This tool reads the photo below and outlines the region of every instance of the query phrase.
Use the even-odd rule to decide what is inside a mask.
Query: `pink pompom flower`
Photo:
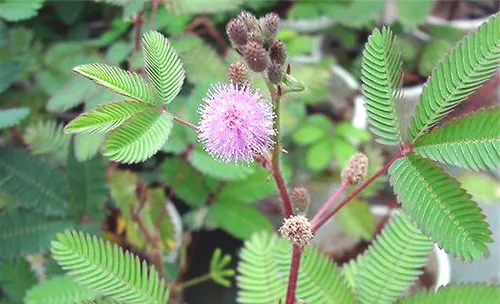
[[[264,154],[273,144],[272,136],[276,133],[273,127],[273,119],[274,115],[272,107],[258,92],[253,92],[249,87],[230,84],[217,84],[208,91],[203,104],[198,111],[201,117],[198,128],[199,132],[198,136],[206,151],[219,160],[226,162],[251,162],[255,153]]]

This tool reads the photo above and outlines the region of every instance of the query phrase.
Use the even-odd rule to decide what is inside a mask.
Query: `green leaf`
[[[0,214],[0,259],[11,259],[23,254],[35,254],[48,250],[50,241],[57,233],[62,231],[67,228],[72,226],[71,221],[65,220],[59,220],[48,218],[32,213],[25,211],[21,212],[17,211],[11,211],[6,213]]]
[[[310,145],[329,135],[328,134],[333,131],[332,124],[326,116],[316,114],[308,117],[306,122],[299,127],[293,134],[293,140],[299,145]]]
[[[225,180],[237,180],[242,179],[256,171],[251,167],[243,165],[237,165],[230,163],[223,163],[216,160],[206,152],[202,150],[195,150],[189,154],[188,160],[191,165],[198,170],[203,173],[207,175],[218,179]]]
[[[358,273],[355,273],[355,285],[362,303],[392,303],[405,293],[422,273],[422,269],[427,263],[429,254],[434,243],[422,233],[412,222],[405,213],[400,213],[392,217],[381,233],[367,251],[358,260],[359,265]]]
[[[67,199],[67,188],[65,179],[61,173],[29,154],[23,151],[0,146],[0,189],[19,201],[21,205],[49,215],[62,215],[66,213]]]
[[[45,0],[17,1],[19,0],[6,0],[0,4],[0,17],[7,21],[14,22],[24,20],[36,16],[38,10],[42,7]]]
[[[164,104],[168,104],[177,96],[181,89],[185,78],[183,66],[178,56],[169,41],[161,34],[157,32],[152,31],[144,34],[142,44],[143,42],[143,48],[144,58],[146,65],[146,72],[159,98],[160,103]]]
[[[191,167],[187,162],[177,158],[168,158],[163,161],[162,168],[163,175],[167,183],[168,187],[174,190],[174,195],[180,198],[193,207],[199,207],[204,205],[207,201],[210,190],[206,184],[206,179],[203,174],[200,174]]]
[[[412,29],[419,25],[423,23],[433,7],[434,1],[432,0],[415,1],[397,0],[397,10],[399,17],[400,21],[406,29]]]
[[[496,304],[500,298],[500,285],[472,284],[461,284],[459,285],[449,285],[438,289],[437,292],[432,290],[422,290],[397,303],[400,304],[439,304],[443,303],[464,304],[476,303],[485,304]]]
[[[80,232],[73,231],[58,235],[58,240],[52,242],[52,254],[55,260],[65,269],[75,282],[112,299],[120,301],[141,304],[163,304],[168,301],[169,293],[165,288],[165,284],[153,267],[149,267],[145,261],[141,262],[138,257],[113,244]]]
[[[275,234],[261,233],[253,235],[251,239],[246,242],[240,254],[240,261],[238,265],[238,274],[237,278],[238,288],[237,302],[244,304],[275,304],[284,301],[290,268],[292,245],[286,240],[277,238]],[[296,295],[298,299],[307,303],[344,304],[357,302],[337,266],[329,259],[316,249],[312,247],[307,247],[301,257]]]
[[[82,133],[84,134],[75,134],[74,137],[75,143],[74,141],[75,156],[78,161],[85,161],[93,158],[98,153],[100,148],[104,142],[105,134],[88,134]]]
[[[441,168],[437,167],[427,160],[413,154],[395,161],[389,169],[391,183],[400,203],[423,232],[435,241],[448,252],[457,257],[466,261],[477,260],[488,254],[488,248],[485,244],[492,241],[491,232],[483,214],[475,202],[470,199],[470,195],[463,190],[455,179],[443,172]]]
[[[146,103],[134,101],[126,101],[124,102],[119,102],[106,104],[98,107],[92,111],[83,114],[72,120],[64,129],[65,132],[70,133],[94,133],[107,132],[115,129],[132,117],[144,111],[155,109]]]
[[[207,3],[202,0],[173,0],[171,3],[173,11],[177,14],[182,15],[216,13],[236,9],[245,1],[243,0],[211,0],[210,5],[206,5]]]
[[[13,108],[4,110],[0,110],[0,129],[7,128],[13,126],[17,124],[27,116],[28,116],[29,112],[29,108],[20,107],[22,108]]]
[[[0,63],[0,93],[4,92],[5,90],[9,88],[12,83],[17,80],[22,70],[22,67],[20,62],[15,60],[9,60],[1,62]],[[2,3],[0,3],[1,7]],[[1,16],[1,11],[0,14]]]
[[[173,116],[169,113],[161,113],[153,109],[142,112],[136,115],[112,132],[107,139],[105,144],[104,155],[108,156],[113,160],[125,163],[135,163],[143,161],[152,156],[161,148],[168,139],[173,123]]]
[[[372,239],[376,224],[376,220],[370,210],[370,208],[367,202],[356,200],[354,200],[341,209],[336,215],[335,219],[340,225],[345,233],[352,236],[361,238],[368,241]]]
[[[270,196],[274,194],[277,189],[276,184],[271,180],[267,180],[270,174],[267,170],[259,169],[256,172],[249,175],[241,180],[232,181],[225,183],[222,189],[218,194],[218,198],[223,200],[244,202],[245,203],[252,203]]]
[[[135,73],[123,70],[119,68],[103,64],[96,63],[94,64],[89,64],[77,66],[72,70],[90,79],[96,83],[107,88],[108,88],[117,93],[136,100],[151,103],[155,103],[155,98],[148,83],[139,75]]]
[[[425,45],[425,46],[421,52],[420,58],[419,58],[417,70],[420,75],[426,76],[430,75],[433,70],[438,63],[441,59],[444,53],[445,54],[452,48],[452,44],[446,40],[440,39],[435,39]]]
[[[222,255],[222,250],[219,248],[215,248],[214,252],[210,261],[210,274],[212,279],[217,283],[225,287],[230,287],[232,282],[228,280],[235,275],[235,269],[225,269],[230,264],[232,259],[231,255],[227,254]]]
[[[415,141],[415,153],[434,160],[443,163],[475,170],[482,169],[494,169],[500,167],[500,107],[496,107],[490,109],[478,111],[470,115],[463,117],[422,136]]]
[[[58,276],[33,287],[28,292],[25,298],[25,304],[43,304],[47,303],[56,304],[81,303],[85,301],[95,299],[98,295],[96,292],[92,291],[85,287],[72,281],[71,278],[64,276]]]
[[[473,93],[483,83],[497,71],[500,55],[500,21],[500,15],[493,16],[476,31],[463,39],[450,53],[445,56],[432,73],[423,89],[420,101],[411,122],[409,133],[410,139],[414,141],[439,122],[446,114],[450,112],[463,100]]]
[[[46,105],[46,109],[51,112],[59,113],[74,107],[84,102],[84,98],[88,91],[92,89],[92,83],[84,79],[77,77],[71,80],[54,92],[48,101]]]
[[[332,161],[334,151],[334,147],[331,138],[323,138],[323,139],[311,146],[308,150],[306,154],[306,160],[307,166],[311,169],[315,171],[320,171],[325,169],[329,166]]]
[[[34,272],[32,271],[31,266],[25,259],[21,258],[12,261],[6,261],[0,264],[0,284],[3,294],[13,303],[23,303],[23,299],[26,293],[31,287],[37,283],[37,278]]]
[[[471,173],[468,172],[464,174],[461,174],[458,178],[463,188],[467,190],[472,196],[476,200],[482,203],[500,203],[500,181],[489,175],[485,174]]]
[[[100,217],[103,208],[103,204],[107,197],[107,191],[105,175],[102,157],[97,156],[87,161],[80,162],[77,160],[73,151],[70,151],[67,162],[68,174],[68,181],[70,193],[72,200],[70,207],[72,209],[73,213],[79,215],[79,218],[84,215],[92,217]]]
[[[383,144],[390,145],[397,145],[401,144],[402,140],[401,128],[397,113],[396,103],[398,102],[402,80],[402,62],[401,55],[394,36],[390,29],[384,27],[381,31],[378,29],[374,29],[366,44],[363,54],[362,69],[363,93],[368,116],[368,120],[371,125],[370,130],[378,137],[377,141]]]
[[[272,226],[269,220],[256,209],[253,207],[246,204],[235,201],[218,200],[210,206],[208,216],[221,228],[236,238],[245,239],[249,239],[254,232],[268,231],[272,231]]]
[[[41,121],[41,120],[29,125],[26,129],[23,138],[25,142],[29,147],[29,148],[34,155],[39,155],[51,160],[58,165],[63,164],[66,162],[69,149],[69,145],[71,137],[63,132],[63,126],[53,120]]]

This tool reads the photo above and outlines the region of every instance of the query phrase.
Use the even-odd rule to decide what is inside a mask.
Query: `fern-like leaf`
[[[379,137],[376,141],[388,145],[399,145],[402,141],[401,129],[399,123],[396,111],[396,105],[402,82],[402,64],[401,55],[396,43],[395,38],[390,29],[384,27],[381,31],[375,28],[365,45],[365,49],[363,53],[362,68],[363,94],[368,115],[368,119],[371,125],[370,130]]]
[[[147,75],[152,83],[159,98],[160,103],[167,104],[173,100],[181,90],[185,77],[182,64],[178,56],[168,40],[160,33],[152,31],[144,34],[142,42]]]
[[[13,149],[6,147],[0,146],[0,189],[19,201],[23,207],[33,208],[37,211],[50,215],[62,215],[66,213],[67,199],[67,190],[65,178],[60,172],[49,166],[45,163],[22,150]]]
[[[476,170],[481,169],[492,169],[500,167],[500,107],[479,111],[473,114],[452,122],[431,132],[424,135],[415,141],[415,153],[432,159],[439,162]]]
[[[431,162],[412,153],[395,161],[389,170],[391,183],[400,203],[423,232],[430,237],[449,253],[466,261],[477,260],[488,254],[487,243],[492,241],[491,232],[483,214],[475,202],[471,200],[471,196],[462,189],[457,181]]]
[[[287,241],[267,233],[253,234],[251,239],[247,241],[240,255],[241,260],[238,266],[238,273],[237,280],[239,289],[237,303],[256,303],[276,304],[285,297],[291,260],[291,244]],[[337,267],[328,259],[314,248],[307,248],[301,258],[297,290],[297,298],[309,303],[356,303],[354,296]]]
[[[22,257],[20,257],[12,261],[3,261],[0,265],[0,284],[3,295],[13,304],[22,303],[25,295],[28,290],[38,282],[37,277],[30,264],[27,260]],[[0,303],[2,303],[1,299]]]
[[[27,108],[12,108],[10,109],[0,110],[0,129],[7,128],[13,126],[17,124],[29,114],[29,109]]]
[[[165,282],[159,276],[155,269],[148,266],[145,261],[141,262],[137,257],[117,246],[83,233],[74,231],[58,235],[58,241],[53,241],[51,250],[54,258],[69,274],[75,282],[114,300],[137,304],[163,304],[167,302],[169,294],[165,287]]]
[[[135,115],[144,111],[154,109],[149,104],[135,101],[127,101],[123,102],[119,102],[106,104],[98,107],[92,111],[83,114],[72,120],[64,129],[65,132],[70,133],[98,133],[107,132],[113,130]]]
[[[149,85],[141,76],[135,73],[123,70],[117,67],[110,66],[103,64],[95,63],[97,64],[89,64],[77,66],[72,70],[92,80],[99,85],[106,87],[117,93],[134,99],[138,101],[153,103],[156,101]]]
[[[38,121],[28,126],[23,137],[24,140],[33,154],[43,156],[51,160],[53,160],[58,164],[64,163],[66,161],[69,149],[70,136],[62,132],[63,126],[52,120],[46,121]]]
[[[427,263],[428,257],[434,243],[421,232],[403,212],[399,212],[398,214],[394,215],[368,250],[360,257],[358,272],[355,276],[356,289],[363,303],[369,304],[392,303],[404,294],[414,282],[422,274],[422,268]]]
[[[65,229],[72,226],[71,222],[67,220],[56,220],[39,215],[24,211],[22,213],[18,211],[11,211],[0,215],[0,259],[11,259],[22,254],[35,254],[49,249],[50,242],[57,233],[61,232]]]
[[[24,300],[26,304],[47,304],[45,303],[56,304],[81,303],[96,298],[98,294],[81,285],[76,283],[66,276],[58,276],[33,287],[28,292]]]
[[[420,102],[412,119],[409,134],[411,140],[416,140],[441,120],[442,117],[454,109],[459,103],[470,95],[496,71],[500,58],[500,13],[492,17],[475,32],[465,38],[447,55],[443,59],[434,70],[423,88]]]
[[[173,116],[169,113],[161,113],[155,110],[148,110],[136,115],[111,133],[105,144],[104,155],[108,156],[113,160],[126,163],[134,163],[142,161],[150,157],[154,154],[164,145],[168,138],[173,125]]]
[[[446,303],[461,304],[469,304],[473,303],[480,304],[498,304],[500,297],[500,285],[492,285],[490,286],[482,284],[464,284],[462,285],[450,285],[439,288],[437,292],[424,290],[414,294],[399,302],[399,304],[442,304]]]

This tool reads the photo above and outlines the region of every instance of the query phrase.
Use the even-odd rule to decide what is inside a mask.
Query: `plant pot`
[[[357,247],[360,242],[359,239],[345,234],[335,222],[333,219],[327,222],[321,229],[319,229],[314,240],[315,245],[320,248],[329,256],[342,256],[342,252],[351,252]],[[450,261],[446,253],[436,245],[434,245],[427,264],[424,268],[426,273],[432,276],[433,280],[432,288],[436,289],[442,286],[449,284],[451,270]],[[390,209],[386,206],[382,205],[372,205],[370,208],[372,212],[379,221],[383,220],[384,217],[397,211],[399,209]]]
[[[426,20],[426,24],[437,26],[448,26],[461,31],[470,32],[475,30],[489,18],[487,17],[475,19],[453,20],[447,20],[437,16],[429,15]]]

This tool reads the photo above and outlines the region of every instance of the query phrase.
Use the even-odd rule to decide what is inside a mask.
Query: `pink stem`
[[[293,247],[291,266],[289,277],[286,299],[286,304],[295,304],[295,296],[297,285],[297,281],[300,263],[301,255],[301,248],[295,245]]]
[[[284,180],[279,170],[279,166],[278,168],[274,167],[276,168],[273,168],[273,176],[276,182],[283,204],[285,218],[287,218],[294,214],[293,213],[291,203],[291,201],[288,194]],[[272,164],[275,166],[275,163]]]
[[[384,174],[395,161],[409,153],[413,150],[413,146],[410,145],[402,149],[401,149],[399,153],[380,169],[372,176],[360,185],[345,199],[341,202],[332,210],[316,222],[313,223],[313,227],[312,229],[314,233],[323,225],[334,215],[343,207],[346,205],[377,178],[381,175]]]
[[[180,123],[189,127],[193,129],[198,132],[198,127],[191,123],[179,117],[175,116],[174,115],[174,120],[180,122]]]
[[[318,221],[330,208],[338,197],[344,192],[348,185],[348,181],[342,181],[341,185],[340,186],[335,192],[321,208],[312,219],[310,223],[314,223]]]

